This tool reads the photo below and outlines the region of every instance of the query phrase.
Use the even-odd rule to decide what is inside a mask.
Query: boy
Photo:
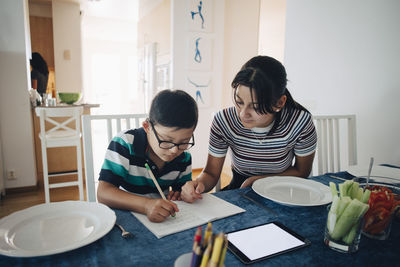
[[[194,132],[198,119],[198,109],[195,100],[186,92],[179,90],[163,90],[157,94],[152,101],[148,119],[142,123],[143,128],[131,129],[120,133],[110,142],[100,174],[97,195],[98,201],[113,208],[122,209],[138,212],[146,215],[151,222],[162,222],[169,216],[179,211],[177,205],[170,200],[180,199],[180,191],[185,182],[191,180],[191,156],[189,152],[185,151],[194,145]],[[146,162],[149,165],[163,191],[173,188],[168,195],[167,200],[152,198],[145,194],[155,193],[159,196],[157,189],[145,167]]]

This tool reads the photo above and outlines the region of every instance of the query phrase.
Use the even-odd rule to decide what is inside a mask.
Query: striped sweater
[[[258,175],[274,174],[283,172],[291,166],[295,155],[300,156],[306,156],[312,154],[316,148],[317,137],[311,114],[302,110],[294,110],[290,117],[286,108],[282,110],[281,119],[280,123],[272,134],[268,135],[268,132],[271,127],[265,128],[262,132],[244,128],[234,106],[220,111],[214,117],[211,128],[209,144],[209,154],[216,157],[225,157],[229,147],[231,150],[232,169],[239,174],[248,177]]]
[[[128,191],[139,194],[158,193],[157,189],[154,184],[145,166],[146,161],[148,163],[158,182],[163,191],[167,190],[171,185],[174,191],[179,191],[184,184],[191,179],[191,157],[190,153],[185,151],[171,162],[166,162],[163,168],[160,171],[157,167],[146,154],[148,145],[146,133],[142,127],[137,129],[131,129],[120,133],[112,139],[106,152],[105,159],[100,172],[99,180],[109,182],[117,187],[121,187]]]

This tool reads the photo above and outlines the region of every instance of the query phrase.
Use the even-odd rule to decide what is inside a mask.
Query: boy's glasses
[[[176,146],[177,146],[179,150],[185,150],[189,149],[195,145],[194,135],[192,135],[192,138],[193,142],[189,143],[182,143],[178,144],[168,141],[161,140],[158,135],[158,134],[155,129],[154,126],[153,122],[149,121],[151,125],[154,132],[156,138],[159,144],[159,147],[163,149],[170,149]]]

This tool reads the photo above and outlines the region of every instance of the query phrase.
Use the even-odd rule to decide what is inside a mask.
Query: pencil
[[[195,257],[194,262],[192,262],[192,267],[199,267],[202,257],[202,250],[200,244],[196,249],[194,253]]]
[[[157,181],[155,177],[148,164],[146,163],[145,162],[145,166],[156,187],[160,194],[163,199],[166,200],[166,198]]]
[[[210,267],[214,267],[218,266],[219,261],[221,253],[223,243],[224,239],[224,235],[225,234],[221,233],[217,235],[214,241],[214,244],[210,262],[209,265]]]
[[[223,266],[226,254],[228,245],[228,241],[226,236],[224,236],[224,240],[222,248],[221,257],[220,255],[219,263],[218,267],[222,267]]]
[[[202,228],[203,227],[199,226],[196,231],[194,238],[193,252],[195,249],[196,244],[198,244],[200,247],[202,235]]]
[[[212,234],[212,226],[211,222],[208,222],[207,227],[204,234],[203,245],[203,249],[205,249],[208,243],[208,241],[210,237]]]
[[[156,179],[148,164],[149,163],[145,163],[145,166],[156,187],[159,192],[159,193],[164,200],[167,200],[165,196]],[[175,213],[170,215],[173,217],[175,217]]]
[[[201,262],[200,267],[207,267],[208,262],[210,257],[212,246],[212,241],[210,238],[204,253],[203,254]]]

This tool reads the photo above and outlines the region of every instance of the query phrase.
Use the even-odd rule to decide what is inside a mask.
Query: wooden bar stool
[[[83,107],[38,107],[35,109],[37,117],[40,117],[40,130],[39,137],[41,141],[43,172],[45,199],[46,203],[50,202],[50,189],[55,188],[71,186],[78,186],[79,192],[80,200],[84,200],[83,191],[82,161],[81,150],[81,140],[80,119],[83,112]],[[47,148],[62,147],[69,147],[71,146],[75,146],[77,155],[77,171],[53,174],[48,173]],[[49,184],[49,177],[70,175],[76,173],[78,177],[77,181],[53,183]]]

